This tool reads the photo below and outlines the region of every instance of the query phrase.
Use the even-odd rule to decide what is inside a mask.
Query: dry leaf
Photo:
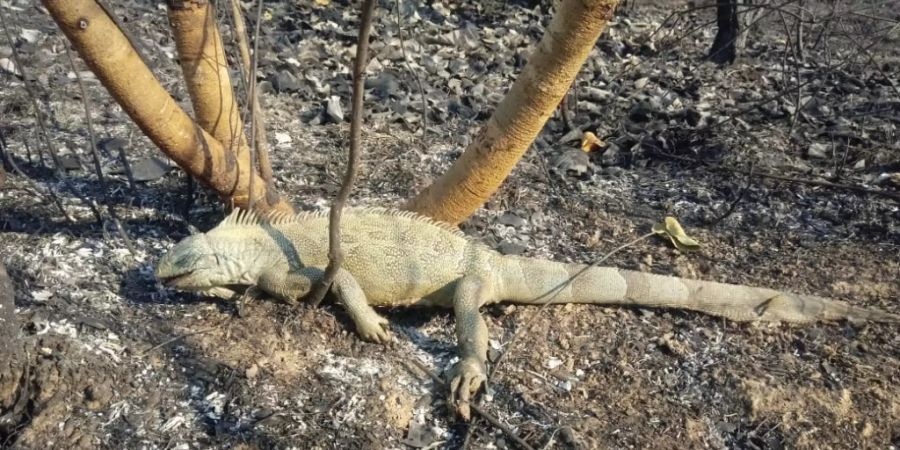
[[[667,216],[663,223],[657,223],[652,227],[652,231],[657,234],[663,236],[668,237],[679,251],[685,252],[699,249],[700,245],[697,241],[687,235],[678,221],[673,217]]]
[[[589,153],[597,150],[606,144],[596,136],[593,132],[588,131],[583,134],[581,143],[580,147],[584,152]]]

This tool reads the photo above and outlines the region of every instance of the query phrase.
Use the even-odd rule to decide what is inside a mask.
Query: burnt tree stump
[[[4,265],[0,262],[0,442],[3,442],[8,434],[13,432],[20,419],[24,403],[20,397],[24,366],[23,353],[20,338],[20,328],[15,318],[14,290]]]

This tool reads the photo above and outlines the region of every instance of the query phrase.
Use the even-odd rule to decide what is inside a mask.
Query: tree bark
[[[736,47],[739,35],[739,24],[737,12],[737,0],[718,0],[716,11],[717,11],[717,24],[718,30],[708,54],[708,59],[718,64],[724,65],[733,63],[736,58]]]
[[[273,209],[288,212],[294,209],[273,190],[269,189],[259,176],[251,171],[249,152],[237,153],[230,151],[189,117],[165,90],[140,58],[125,36],[100,6],[92,0],[41,0],[81,56],[110,93],[141,129],[161,150],[192,176],[238,206],[248,206],[250,177],[254,177],[254,203],[258,211],[265,212]]]
[[[17,402],[23,367],[22,352],[19,337],[19,326],[15,318],[14,292],[13,287],[7,275],[4,265],[0,262],[0,437],[10,432],[16,423],[15,414],[10,414]]]
[[[169,0],[167,9],[170,25],[173,31],[180,64],[192,103],[196,122],[229,150],[239,154],[247,150],[247,144],[239,109],[233,95],[233,87],[226,60],[224,49],[215,18],[215,11],[211,2],[205,1]]]
[[[449,223],[460,223],[476,210],[495,192],[536,137],[567,92],[599,36],[612,16],[618,0],[563,0],[523,71],[491,117],[462,155],[443,176],[409,202],[407,208]]]

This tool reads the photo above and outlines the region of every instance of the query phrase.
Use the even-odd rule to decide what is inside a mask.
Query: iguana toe
[[[463,420],[467,421],[471,419],[470,406],[470,401],[478,391],[486,380],[486,372],[483,364],[475,359],[464,359],[451,369],[450,376],[450,403],[455,406],[458,414]]]
[[[389,323],[384,317],[376,316],[369,320],[362,320],[357,323],[357,333],[365,340],[377,343],[385,344],[391,342],[392,336],[389,330]]]

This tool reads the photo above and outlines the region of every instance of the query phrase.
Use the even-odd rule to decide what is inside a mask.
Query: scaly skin
[[[820,320],[900,321],[900,317],[873,309],[855,307],[839,301],[808,295],[797,295],[770,289],[692,280],[618,269],[504,256],[467,238],[456,229],[408,212],[370,208],[345,210],[341,224],[344,261],[332,287],[332,293],[343,304],[362,338],[378,342],[390,341],[387,323],[371,306],[429,305],[454,308],[460,361],[450,372],[451,400],[463,418],[469,419],[469,401],[485,381],[488,334],[479,310],[482,305],[502,301],[539,305],[553,295],[552,303],[618,304],[688,309],[739,321],[782,321],[802,323]],[[264,221],[251,212],[236,211],[208,233],[192,235],[176,245],[157,263],[156,276],[174,288],[227,298],[236,296],[235,287],[250,287],[290,303],[300,300],[321,277],[328,262],[328,216],[316,213],[302,213],[294,217],[276,213]]]

